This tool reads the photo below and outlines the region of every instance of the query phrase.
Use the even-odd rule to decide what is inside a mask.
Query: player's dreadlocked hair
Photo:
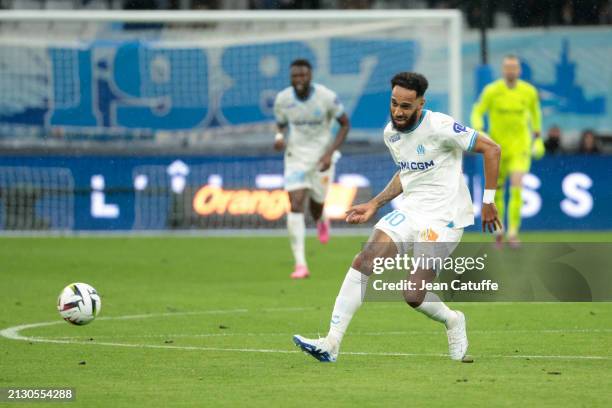
[[[293,61],[292,61],[290,65],[290,67],[295,67],[293,66],[302,67],[306,67],[310,70],[312,70],[312,67],[309,61],[305,59],[297,59]]]
[[[412,72],[400,72],[393,77],[391,81],[391,89],[396,86],[415,91],[418,97],[423,96],[428,87],[428,82],[426,78],[422,75],[418,73]]]

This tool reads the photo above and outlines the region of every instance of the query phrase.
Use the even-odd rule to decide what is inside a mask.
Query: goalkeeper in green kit
[[[489,114],[489,136],[501,146],[502,153],[495,202],[500,218],[503,223],[505,212],[505,189],[506,179],[510,177],[510,190],[508,208],[507,237],[509,245],[516,248],[521,244],[518,235],[520,229],[522,200],[521,194],[523,174],[529,172],[532,156],[538,160],[544,155],[545,149],[540,135],[541,125],[541,112],[539,98],[536,88],[530,84],[519,79],[521,73],[520,60],[515,56],[509,55],[504,58],[502,66],[502,78],[487,85],[482,92],[471,113],[471,124],[475,130],[482,131],[484,126],[483,114]],[[503,231],[499,231],[495,239],[499,248],[503,245]]]

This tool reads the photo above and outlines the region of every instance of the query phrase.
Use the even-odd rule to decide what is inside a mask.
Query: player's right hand
[[[481,216],[482,222],[482,231],[485,232],[488,228],[488,231],[492,233],[498,230],[502,230],[502,226],[501,222],[498,217],[498,213],[496,207],[494,203],[486,204],[483,203],[482,206]]]
[[[537,160],[540,160],[545,154],[545,146],[541,138],[542,137],[538,137],[533,140],[532,145],[532,157]]]
[[[359,204],[351,207],[346,213],[346,222],[350,224],[359,224],[364,223],[370,220],[374,215],[378,209],[378,206],[372,202],[368,202],[363,204]]]
[[[279,139],[281,140],[275,140],[274,145],[274,149],[278,151],[282,151],[285,147],[285,143],[283,139]]]

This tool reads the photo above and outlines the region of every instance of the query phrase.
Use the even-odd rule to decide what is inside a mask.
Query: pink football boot
[[[330,221],[328,220],[323,220],[325,221],[321,221],[317,222],[317,226],[318,238],[321,243],[324,244],[328,243],[330,236]]]
[[[296,265],[294,272],[289,276],[293,279],[303,279],[308,278],[310,274],[306,265]]]

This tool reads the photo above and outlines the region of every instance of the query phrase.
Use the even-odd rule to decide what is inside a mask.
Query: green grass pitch
[[[519,303],[455,304],[467,317],[472,365],[450,361],[443,327],[400,303],[366,303],[356,315],[343,344],[337,364],[321,364],[297,350],[291,342],[291,334],[315,335],[326,333],[331,309],[346,270],[365,237],[334,237],[326,247],[309,237],[306,248],[313,278],[301,282],[288,279],[292,262],[286,238],[119,237],[115,238],[0,238],[0,329],[34,323],[53,322],[20,331],[16,334],[34,339],[22,341],[0,337],[0,387],[75,387],[78,400],[61,406],[107,407],[224,406],[378,406],[513,407],[612,406],[612,303]],[[56,298],[63,286],[76,280],[92,284],[103,297],[101,317],[88,326],[76,327],[63,322],[55,309]],[[537,241],[612,241],[612,233],[586,234],[525,234],[525,239]],[[480,235],[466,235],[465,240],[478,240]]]

